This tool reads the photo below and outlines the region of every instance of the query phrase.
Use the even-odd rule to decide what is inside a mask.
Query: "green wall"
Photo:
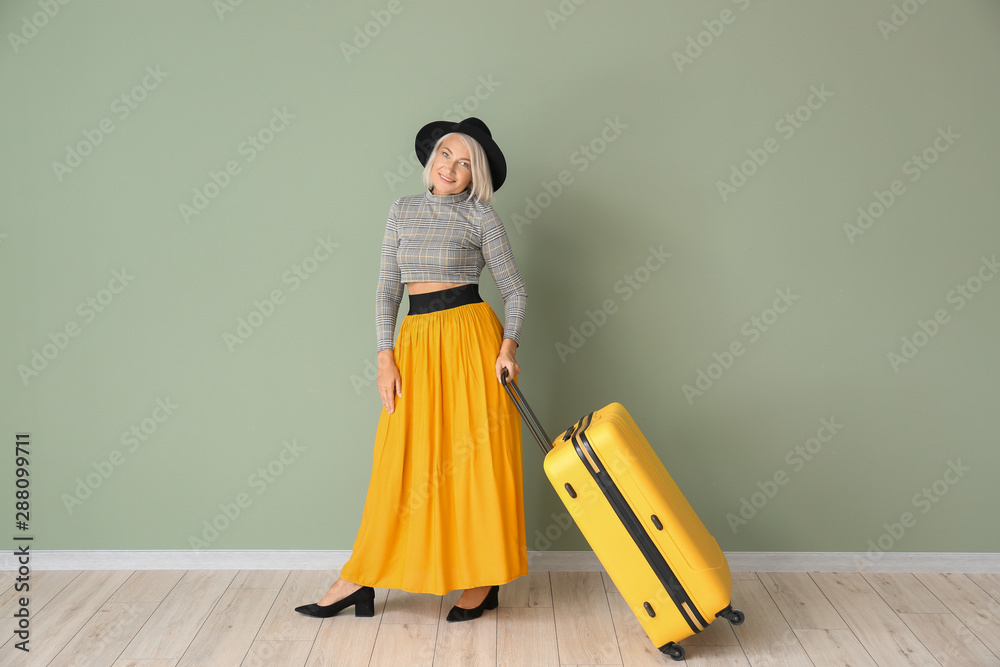
[[[193,545],[232,549],[350,549],[360,520],[380,405],[374,385],[374,293],[386,213],[395,199],[423,188],[413,166],[413,133],[427,121],[476,115],[488,122],[509,160],[509,180],[496,199],[530,295],[520,351],[521,386],[552,434],[612,400],[627,406],[723,548],[732,551],[1000,551],[992,510],[997,506],[1000,289],[998,202],[1000,6],[997,2],[581,2],[262,2],[115,3],[16,0],[0,4],[3,122],[0,126],[0,283],[4,511],[12,515],[15,433],[31,433],[31,525],[36,549],[186,549]],[[587,548],[541,472],[541,456],[525,429],[526,517],[530,550]],[[498,311],[503,303],[486,273],[483,293]]]

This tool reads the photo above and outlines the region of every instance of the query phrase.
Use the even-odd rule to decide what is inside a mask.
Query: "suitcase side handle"
[[[516,384],[507,382],[508,371],[504,367],[501,374],[502,382],[508,394],[511,398],[523,419],[545,455],[552,449],[552,440],[548,437],[536,416],[531,409],[519,388]]]

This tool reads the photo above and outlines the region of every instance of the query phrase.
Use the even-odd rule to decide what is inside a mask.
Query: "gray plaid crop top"
[[[378,351],[392,349],[396,319],[403,292],[403,282],[433,282],[478,283],[482,268],[487,265],[504,300],[505,322],[503,337],[518,342],[526,305],[526,290],[518,271],[502,221],[490,205],[469,198],[468,192],[452,195],[433,195],[428,191],[422,194],[397,199],[390,210],[381,252],[381,265],[376,297],[376,322]]]

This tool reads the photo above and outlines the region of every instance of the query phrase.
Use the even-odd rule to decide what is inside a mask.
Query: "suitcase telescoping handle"
[[[501,374],[501,379],[504,386],[532,434],[540,446],[545,455],[552,449],[552,441],[546,434],[538,419],[531,409],[519,388],[516,384],[507,382],[508,370],[504,368]]]

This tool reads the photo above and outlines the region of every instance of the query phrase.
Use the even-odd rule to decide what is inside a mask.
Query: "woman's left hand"
[[[502,383],[502,372],[505,367],[508,371],[507,378],[507,382],[512,382],[521,370],[515,359],[517,344],[514,340],[504,338],[495,365],[495,370],[498,381]]]

